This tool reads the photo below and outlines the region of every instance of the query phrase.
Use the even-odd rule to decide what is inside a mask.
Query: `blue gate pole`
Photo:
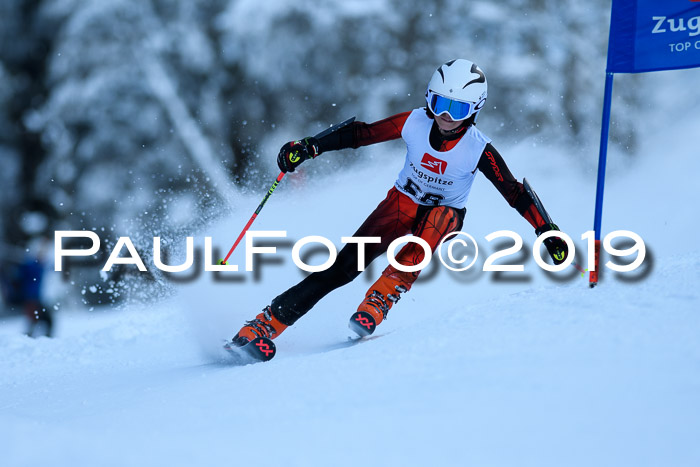
[[[594,269],[590,272],[589,281],[590,288],[597,285],[598,279],[602,214],[604,187],[608,145],[612,95],[614,74],[606,71],[602,123],[599,156],[595,210],[594,222],[595,242],[595,260]]]

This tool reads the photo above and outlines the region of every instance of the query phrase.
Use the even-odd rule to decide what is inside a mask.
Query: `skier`
[[[446,235],[460,230],[466,213],[465,205],[477,170],[481,171],[495,186],[508,203],[520,213],[534,228],[537,235],[559,228],[555,224],[545,222],[550,217],[513,176],[489,138],[476,128],[476,120],[487,99],[487,81],[481,69],[471,61],[457,58],[442,65],[433,73],[426,92],[427,107],[398,114],[370,124],[355,122],[318,140],[310,137],[284,144],[277,157],[278,167],[284,172],[292,172],[307,159],[313,159],[325,152],[368,145],[403,138],[407,146],[405,164],[392,188],[384,199],[357,230],[355,237],[380,237],[382,242],[364,245],[368,264],[384,252],[392,241],[410,233],[425,240],[434,251]],[[232,344],[241,347],[259,337],[274,339],[305,314],[322,298],[335,289],[349,283],[358,276],[358,245],[346,245],[340,252],[334,264],[325,271],[312,273],[296,285],[279,295],[252,320],[247,322],[234,337]],[[371,334],[403,294],[409,291],[420,272],[403,272],[389,265],[370,288],[350,321],[350,327],[361,336]],[[423,248],[412,242],[405,245],[396,256],[397,263],[407,266],[417,265],[425,258]],[[549,237],[543,242],[556,265],[564,262],[568,254],[567,244],[558,237]]]
[[[31,247],[27,248],[25,253],[24,248],[3,248],[4,257],[0,257],[0,297],[4,299],[11,309],[17,307],[23,311],[28,321],[27,336],[34,337],[41,335],[51,338],[53,326],[53,316],[51,308],[44,300],[43,291],[45,264],[45,251],[47,239],[43,238],[31,242]]]

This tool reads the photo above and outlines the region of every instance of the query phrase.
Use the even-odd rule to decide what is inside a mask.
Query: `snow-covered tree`
[[[219,20],[225,38],[224,59],[228,67],[243,69],[250,92],[244,112],[252,121],[271,120],[279,125],[318,120],[326,123],[356,112],[368,120],[424,104],[423,95],[428,78],[437,66],[451,58],[468,58],[480,64],[488,77],[490,89],[488,106],[481,123],[490,133],[512,142],[532,136],[578,144],[595,141],[599,125],[609,18],[609,1],[598,0],[584,4],[574,1],[525,0],[452,2],[439,0],[418,2],[391,0],[363,3],[343,1],[296,1],[293,5],[280,1],[257,2],[253,0],[233,1]],[[630,101],[624,93],[618,98]]]

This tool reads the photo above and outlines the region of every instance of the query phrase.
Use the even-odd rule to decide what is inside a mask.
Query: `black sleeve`
[[[496,188],[511,206],[515,207],[514,204],[518,196],[523,190],[522,186],[513,176],[499,152],[495,149],[491,143],[488,143],[482,153],[479,161],[477,167]]]
[[[349,125],[334,132],[319,140],[319,149],[321,153],[323,152],[350,148],[354,148],[396,139],[400,138],[402,129],[405,122],[410,114],[410,112],[403,112],[373,123],[368,124],[363,122],[354,122]]]
[[[477,167],[492,183],[511,206],[517,210],[535,229],[545,222],[536,209],[531,199],[527,194],[522,184],[515,179],[499,152],[489,142],[483,151],[479,161]]]
[[[361,122],[354,122],[324,137],[319,140],[319,153],[355,147],[355,126],[363,123]]]

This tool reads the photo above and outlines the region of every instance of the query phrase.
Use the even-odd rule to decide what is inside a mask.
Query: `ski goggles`
[[[429,108],[436,117],[446,112],[454,121],[459,121],[467,119],[471,115],[476,104],[472,102],[464,102],[450,99],[428,90],[427,101]]]

